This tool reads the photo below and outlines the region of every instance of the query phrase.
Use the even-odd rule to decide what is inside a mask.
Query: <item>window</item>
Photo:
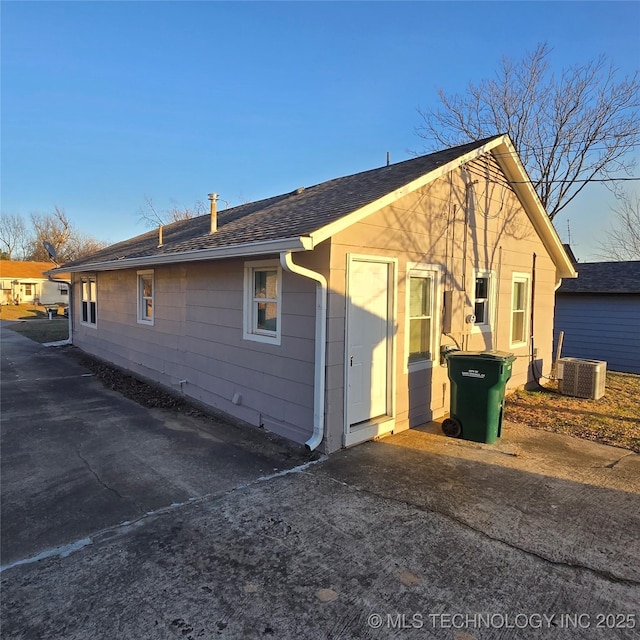
[[[32,284],[30,283],[25,283],[25,296],[31,296],[33,295],[32,288]]]
[[[475,280],[474,303],[474,313],[475,317],[474,328],[482,330],[490,330],[491,324],[493,319],[492,316],[493,277],[491,272],[487,272],[477,271]]]
[[[266,262],[246,263],[245,268],[245,302],[244,325],[244,339],[280,344],[281,282],[281,269],[277,262]]]
[[[527,344],[527,337],[526,333],[527,327],[528,289],[529,276],[525,274],[514,274],[512,280],[511,330],[511,344]]]
[[[96,276],[81,276],[81,323],[93,327],[97,326],[97,301]]]
[[[154,273],[151,271],[138,271],[138,322],[145,324],[153,324],[154,320]]]
[[[407,295],[407,316],[408,320],[407,337],[408,364],[418,363],[429,364],[434,360],[434,338],[435,332],[434,328],[437,272],[430,270],[415,269],[408,270]]]

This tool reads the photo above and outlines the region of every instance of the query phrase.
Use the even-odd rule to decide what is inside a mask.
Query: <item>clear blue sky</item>
[[[405,160],[423,147],[414,130],[421,123],[416,109],[436,104],[436,87],[455,92],[492,74],[503,54],[517,58],[545,39],[553,48],[553,64],[559,68],[605,54],[626,74],[640,67],[640,2],[10,2],[2,1],[2,212],[23,214],[52,212],[55,205],[63,208],[79,231],[112,243],[146,231],[139,219],[147,195],[157,207],[190,206],[213,190],[232,205],[269,196],[384,164],[388,150],[393,161]],[[608,224],[612,200],[604,188],[595,186],[555,222],[564,240],[569,216],[573,244],[580,260],[591,258],[594,242]]]

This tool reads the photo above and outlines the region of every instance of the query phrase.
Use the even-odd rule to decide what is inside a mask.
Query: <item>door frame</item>
[[[393,257],[348,253],[346,257],[345,316],[344,351],[344,407],[343,446],[348,447],[391,432],[395,429],[396,392],[396,365],[397,313],[398,259]],[[352,430],[349,414],[349,343],[351,297],[350,295],[352,262],[368,262],[386,264],[388,277],[387,354],[387,414],[359,424]]]

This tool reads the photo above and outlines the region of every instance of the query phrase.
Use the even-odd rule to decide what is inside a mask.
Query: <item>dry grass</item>
[[[23,304],[19,305],[8,305],[0,307],[0,320],[13,322],[7,327],[35,341],[43,343],[68,339],[68,320],[62,316],[62,310],[53,320],[48,320],[48,314],[45,306],[36,306],[32,304]]]
[[[0,320],[7,320],[14,321],[18,320],[45,319],[48,317],[47,309],[43,305],[25,304],[18,305],[0,305]],[[57,313],[62,317],[62,311],[60,308]]]
[[[13,323],[8,328],[17,332],[34,341],[42,343],[54,342],[68,339],[68,320],[62,317],[58,317],[50,321],[45,319],[39,320],[33,320]]]
[[[506,397],[505,419],[532,427],[569,435],[631,450],[640,453],[640,375],[607,372],[605,396],[596,401],[560,395],[556,385],[551,384],[541,390],[529,391],[519,390]]]

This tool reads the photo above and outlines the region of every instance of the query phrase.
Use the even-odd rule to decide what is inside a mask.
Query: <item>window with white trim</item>
[[[152,325],[154,322],[154,274],[153,270],[137,271],[137,319],[139,323]]]
[[[282,270],[277,261],[267,261],[263,262],[245,263],[244,294],[244,320],[243,335],[244,339],[280,344],[281,336],[281,292]]]
[[[512,346],[519,345],[523,345],[527,343],[527,321],[528,305],[529,277],[527,274],[520,274],[514,273],[512,277],[511,318],[511,337],[510,341]]]
[[[408,364],[413,365],[431,363],[434,359],[435,321],[434,323],[435,313],[436,287],[438,272],[434,270],[410,269],[407,275],[407,342]]]
[[[475,317],[474,328],[482,330],[490,330],[493,319],[492,315],[493,279],[493,274],[488,271],[476,271],[474,297],[474,313]]]
[[[81,324],[97,327],[97,297],[96,276],[81,276]]]

